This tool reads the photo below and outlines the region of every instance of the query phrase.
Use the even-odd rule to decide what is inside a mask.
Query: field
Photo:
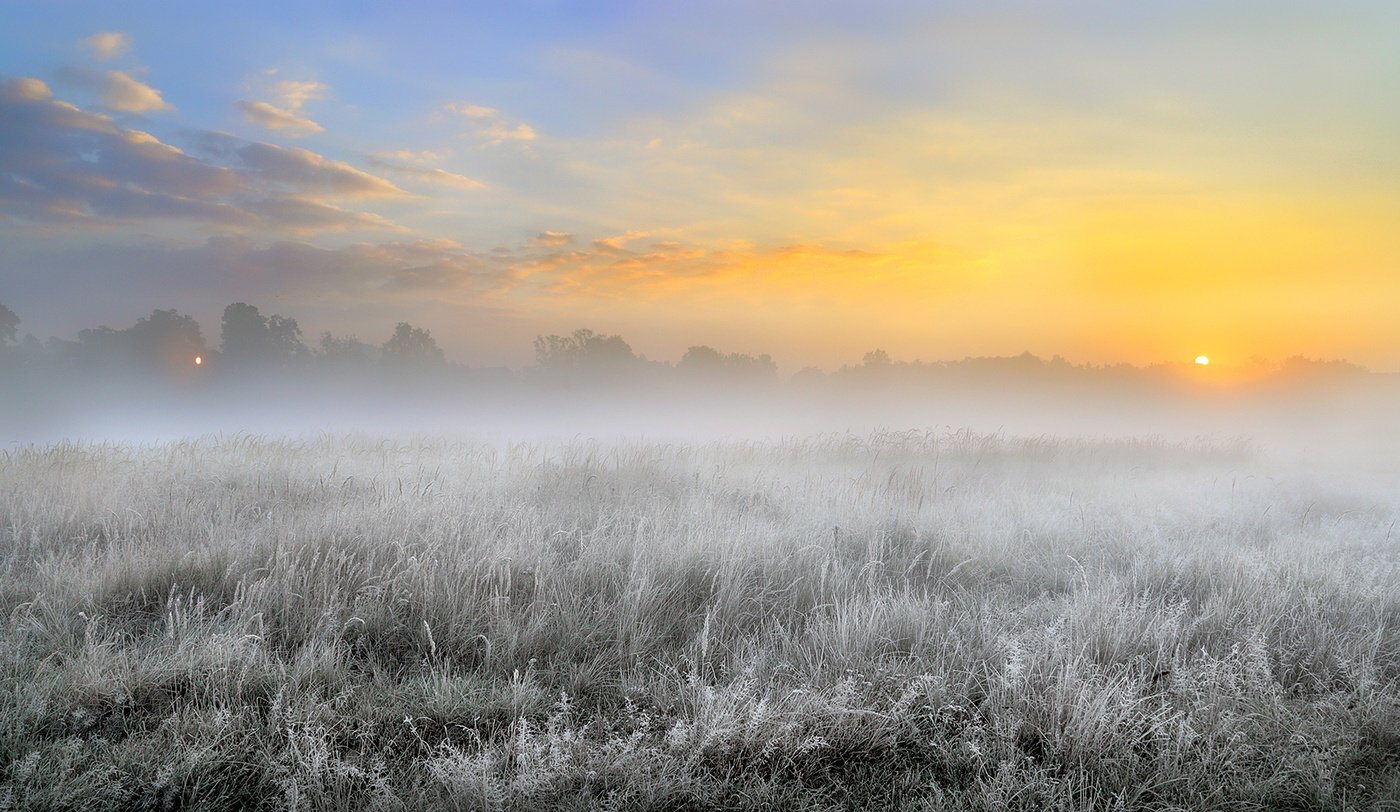
[[[59,445],[0,454],[0,809],[854,809],[1400,809],[1400,490],[1382,473],[1297,464],[1246,443],[1031,439],[956,433],[835,436],[764,443],[529,442],[347,437],[294,441],[242,436],[150,445]]]

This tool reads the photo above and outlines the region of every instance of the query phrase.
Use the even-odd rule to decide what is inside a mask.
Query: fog
[[[932,374],[855,367],[827,375],[811,373],[790,378],[688,377],[663,364],[639,375],[552,376],[536,369],[518,373],[461,370],[342,372],[320,369],[184,370],[178,375],[126,369],[87,370],[9,369],[0,402],[0,442],[7,448],[63,442],[159,442],[204,435],[445,434],[513,441],[575,438],[636,438],[665,442],[754,441],[815,434],[966,430],[1007,435],[1100,438],[1137,437],[1250,443],[1281,455],[1381,469],[1390,466],[1400,450],[1400,432],[1393,418],[1400,404],[1397,376],[1320,370],[1231,384],[1205,382],[1194,370],[1050,369],[1051,364],[1025,360],[973,375],[949,365]]]

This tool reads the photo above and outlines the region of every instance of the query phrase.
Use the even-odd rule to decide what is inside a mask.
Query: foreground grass
[[[469,442],[209,440],[144,448],[65,446],[0,456],[0,808],[403,809],[448,808],[1400,809],[1400,552],[1394,532],[1400,501],[1386,484],[1275,470],[1249,448],[1009,439],[960,434],[831,438],[774,445],[525,444],[506,447]]]

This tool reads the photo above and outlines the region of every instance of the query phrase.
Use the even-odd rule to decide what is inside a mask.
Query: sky
[[[324,330],[380,343],[400,320],[429,328],[453,360],[483,366],[529,364],[533,336],[585,328],[623,335],[640,354],[674,362],[691,344],[773,355],[784,371],[855,363],[871,348],[924,361],[1029,352],[1090,363],[1303,356],[1347,359],[1384,371],[1400,369],[1400,5],[1393,2],[957,2],[303,3],[0,2],[0,298],[40,339],[100,324],[124,327],[158,306],[193,314],[215,340],[220,311],[233,300],[297,318],[311,342]]]

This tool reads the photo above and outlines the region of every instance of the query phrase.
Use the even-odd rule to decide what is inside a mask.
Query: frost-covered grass
[[[831,437],[775,444],[530,443],[344,438],[297,442],[247,437],[152,446],[59,446],[0,455],[0,809],[406,809],[600,808],[1251,809],[1400,809],[1400,493],[1388,482],[1276,465],[1248,446],[1001,438],[964,434]]]

